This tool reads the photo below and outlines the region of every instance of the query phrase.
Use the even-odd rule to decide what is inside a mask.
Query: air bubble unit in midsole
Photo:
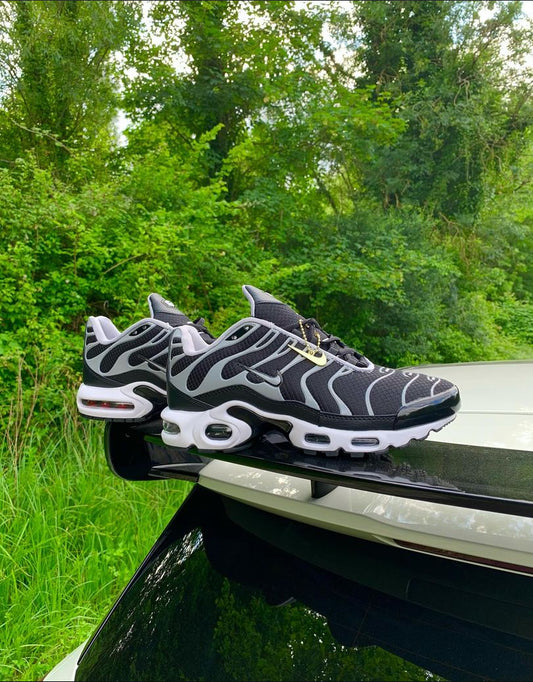
[[[180,429],[178,425],[171,422],[165,421],[164,420],[162,425],[164,431],[170,434],[178,434],[180,433]]]
[[[224,424],[219,424],[215,423],[207,426],[205,430],[205,434],[208,438],[219,441],[224,441],[229,439],[232,435],[232,428]]]
[[[358,437],[360,438],[353,438],[350,443],[355,446],[369,446],[374,447],[379,445],[379,439],[375,438],[364,438]]]
[[[93,408],[109,409],[128,410],[132,410],[136,408],[132,403],[103,400],[94,400],[82,399],[81,404],[86,407]]]
[[[166,400],[166,393],[154,386],[141,382],[134,382],[123,386],[105,387],[93,386],[82,383],[79,388],[76,396],[78,410],[82,415],[95,418],[122,421],[140,421],[152,414]]]
[[[305,436],[305,440],[307,443],[318,444],[328,444],[331,442],[328,435],[308,433]]]

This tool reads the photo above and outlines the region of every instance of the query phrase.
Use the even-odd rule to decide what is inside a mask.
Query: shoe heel
[[[162,411],[161,416],[163,422],[162,439],[166,445],[185,449],[194,446],[201,450],[227,450],[235,447],[249,440],[253,434],[252,427],[245,422],[231,415],[222,407],[217,407],[210,410],[199,412],[172,409],[168,407]]]
[[[142,384],[132,384],[119,387],[96,387],[88,385],[82,383],[77,393],[77,408],[82,415],[93,418],[115,421],[137,421],[142,420],[155,411],[154,403],[146,397],[140,395],[134,391]],[[161,395],[161,400],[165,399],[165,395]]]

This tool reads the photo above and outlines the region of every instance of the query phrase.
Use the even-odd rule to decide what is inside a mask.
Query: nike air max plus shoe
[[[166,366],[170,338],[175,327],[188,324],[206,345],[214,339],[200,321],[193,322],[170,302],[157,294],[151,294],[148,298],[150,317],[137,322],[121,333],[109,318],[104,316],[90,317],[86,325],[83,358],[83,382],[77,391],[77,406],[80,413],[88,417],[116,421],[143,421],[166,405]]]
[[[437,431],[454,419],[460,403],[459,392],[456,386],[446,380],[421,374],[378,366],[322,329],[314,319],[306,319],[269,294],[247,284],[242,288],[251,305],[251,316],[233,325],[209,346],[194,327],[184,326],[175,329],[170,345],[170,355],[167,369],[168,405],[161,414],[163,422],[162,440],[168,445],[184,448],[195,446],[202,451],[228,450],[247,442],[253,435],[258,422],[268,423],[284,429],[293,445],[304,450],[328,454],[380,452],[390,447],[404,446],[413,439],[423,439],[433,430]]]

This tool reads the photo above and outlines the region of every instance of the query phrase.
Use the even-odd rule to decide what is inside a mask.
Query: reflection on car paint
[[[397,552],[407,561],[411,553],[361,541],[272,516],[197,488],[169,525],[162,538],[113,609],[82,657],[76,680],[300,680],[395,679],[425,680],[438,673],[449,679],[529,679],[533,673],[533,641],[521,632],[505,632],[506,617],[511,613],[514,627],[532,635],[532,611],[522,600],[526,577],[509,575],[508,597],[514,604],[508,612],[495,605],[497,628],[477,625],[453,616],[453,609],[468,614],[468,603],[454,574],[445,592],[435,569],[443,560],[423,557],[421,565],[428,561],[426,572],[410,577],[398,562],[379,561],[388,552]],[[489,604],[492,572],[478,567],[473,581],[480,591],[467,594],[474,605]],[[349,576],[358,575],[363,582],[376,582],[374,565],[382,569],[381,581],[391,594],[380,593]],[[376,552],[375,563],[360,571],[368,559],[360,551]],[[438,611],[423,607],[431,601]]]

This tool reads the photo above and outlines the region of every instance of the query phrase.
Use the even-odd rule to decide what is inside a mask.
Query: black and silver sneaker
[[[200,320],[193,322],[170,302],[154,292],[148,298],[150,317],[137,322],[121,333],[109,318],[103,316],[89,317],[86,325],[83,358],[83,382],[77,391],[77,406],[80,413],[88,417],[116,421],[142,421],[166,405],[166,369],[169,341],[174,328],[180,325],[189,325],[206,344],[214,340]]]
[[[194,446],[203,451],[232,449],[252,439],[257,422],[272,424],[285,430],[293,445],[304,450],[329,454],[379,452],[425,438],[433,430],[437,431],[454,419],[460,403],[458,388],[448,381],[410,371],[397,370],[379,366],[324,331],[314,319],[306,319],[269,294],[246,284],[243,290],[251,305],[251,316],[233,325],[211,344],[207,343],[193,326],[181,326],[173,332],[167,369],[168,405],[161,414],[163,425],[162,439],[168,445],[184,448]]]

